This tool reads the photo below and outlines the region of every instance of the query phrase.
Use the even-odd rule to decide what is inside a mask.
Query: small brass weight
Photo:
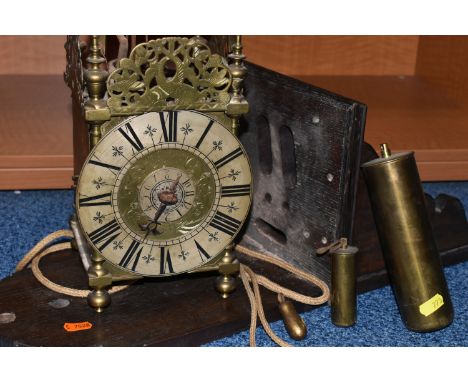
[[[342,327],[348,327],[356,324],[356,300],[357,296],[356,285],[356,255],[359,249],[353,246],[349,246],[346,237],[341,239],[327,247],[321,248],[317,251],[317,255],[322,255],[328,252],[331,258],[331,296],[330,300],[331,308],[331,320],[334,325]]]
[[[307,334],[307,327],[301,317],[300,317],[291,301],[286,300],[281,294],[279,300],[279,310],[281,314],[286,328],[291,338],[295,340],[301,340],[305,338]]]

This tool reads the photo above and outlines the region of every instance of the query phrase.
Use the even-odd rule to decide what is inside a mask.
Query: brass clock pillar
[[[243,47],[241,41],[241,36],[236,36],[236,41],[232,47],[232,52],[228,56],[232,61],[229,66],[233,78],[232,83],[232,97],[227,107],[226,114],[233,119],[231,126],[233,134],[238,135],[239,123],[240,117],[248,112],[248,104],[242,92],[242,83],[247,73],[247,71],[243,63],[245,57],[243,54]],[[221,275],[216,279],[216,288],[223,298],[227,298],[236,288],[236,282],[233,276],[226,272],[225,273],[221,267],[220,271]],[[233,252],[234,244],[231,244],[226,248],[225,253],[222,259],[222,263],[229,264],[237,262],[237,261]]]
[[[92,35],[90,45],[90,53],[87,58],[88,67],[84,72],[84,78],[88,94],[88,99],[85,105],[85,117],[88,124],[89,134],[89,148],[91,149],[98,143],[101,138],[101,132],[100,127],[107,118],[107,114],[98,112],[107,108],[104,99],[106,91],[106,81],[108,77],[108,72],[102,68],[106,61],[102,54],[99,42],[99,36]],[[91,265],[88,270],[89,286],[93,289],[88,296],[88,304],[99,312],[100,312],[111,303],[111,299],[107,289],[112,283],[112,276],[108,270],[104,266],[105,258],[98,252],[93,249],[91,257]]]

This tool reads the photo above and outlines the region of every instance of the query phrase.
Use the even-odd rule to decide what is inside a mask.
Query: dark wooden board
[[[72,298],[58,294],[42,286],[35,278],[30,269],[26,269],[0,282],[0,313],[13,312],[16,316],[16,321],[8,324],[0,324],[0,344],[19,346],[188,346],[199,345],[231,334],[248,327],[250,316],[249,302],[240,281],[237,291],[224,301],[214,289],[215,274],[198,275],[167,280],[146,280],[134,284],[125,290],[113,295],[112,305],[100,314],[94,312],[83,298]],[[41,266],[46,276],[55,282],[74,288],[86,288],[87,279],[76,252],[69,250],[53,254],[41,260]],[[276,298],[273,294],[263,292],[263,296],[269,319],[279,319],[279,313],[276,308]],[[91,322],[93,327],[88,330],[68,333],[64,329],[64,323]],[[49,303],[59,298],[64,298],[70,301],[70,305],[60,309],[52,307]]]
[[[330,272],[326,259],[317,257],[314,250],[344,237],[352,240],[353,218],[366,113],[366,105],[249,63],[247,77],[245,81],[245,94],[249,102],[250,110],[241,124],[240,138],[249,156],[254,177],[254,195],[252,208],[242,240],[248,246],[281,258],[327,281],[330,277]]]

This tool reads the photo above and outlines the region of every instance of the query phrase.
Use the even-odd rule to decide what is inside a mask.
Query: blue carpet
[[[68,220],[72,212],[73,194],[72,190],[41,190],[39,191],[14,191],[0,191],[0,233],[2,240],[0,251],[0,279],[5,277],[14,272],[14,268],[20,259],[40,240],[48,234],[59,229],[68,229]]]
[[[448,327],[440,331],[429,333],[417,333],[409,331],[403,325],[390,286],[359,295],[357,304],[358,314],[357,324],[349,328],[339,328],[333,325],[330,320],[330,307],[326,306],[301,314],[308,328],[308,336],[302,341],[293,341],[289,338],[281,320],[271,324],[272,328],[279,337],[298,346],[468,346],[468,262],[445,268],[445,271],[455,311],[454,322]],[[249,346],[249,331],[244,331],[238,334],[212,342],[205,346]],[[261,327],[256,330],[257,338],[257,346],[275,346]]]
[[[324,306],[302,315],[308,326],[309,333],[306,339],[295,343],[296,346],[468,346],[468,262],[444,269],[455,309],[455,318],[453,324],[447,328],[437,332],[421,334],[406,330],[400,318],[391,289],[386,287],[358,296],[358,323],[352,328],[337,328],[330,323],[330,307]],[[12,274],[16,264],[32,246],[50,232],[68,227],[68,219],[72,211],[73,191],[65,190],[47,191],[0,191],[0,233],[2,240],[0,251],[0,279]],[[444,193],[458,197],[468,211],[468,182],[445,182],[443,183],[424,183],[424,190],[433,196]],[[206,346],[248,346],[248,330],[211,343]],[[260,327],[257,331],[257,342],[259,346],[270,346],[274,345]],[[282,322],[272,323],[273,330],[282,338],[289,341]]]

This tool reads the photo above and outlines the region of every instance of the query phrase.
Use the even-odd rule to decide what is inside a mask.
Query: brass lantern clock
[[[128,280],[144,277],[163,277],[208,270],[218,270],[221,274],[215,283],[224,298],[236,287],[232,275],[237,269],[232,252],[233,243],[248,215],[252,192],[252,172],[246,152],[236,136],[240,117],[248,111],[248,105],[242,93],[242,81],[246,74],[240,37],[234,38],[228,62],[223,55],[212,52],[206,40],[201,37],[162,37],[136,44],[128,56],[119,58],[113,68],[107,64],[103,50],[105,39],[99,36],[90,37],[86,69],[82,73],[75,67],[81,64],[81,46],[78,37],[68,37],[67,48],[69,63],[66,75],[75,97],[79,102],[89,134],[89,152],[76,179],[75,216],[71,222],[81,256],[89,259],[88,276],[92,291],[88,297],[89,304],[100,312],[110,303],[108,288],[113,281]]]

